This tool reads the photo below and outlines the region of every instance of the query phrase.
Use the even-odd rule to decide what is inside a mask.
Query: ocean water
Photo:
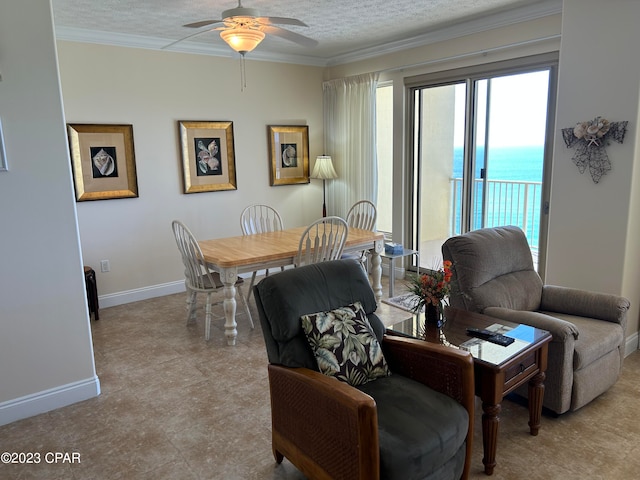
[[[512,180],[541,182],[542,178],[544,146],[538,146],[507,147],[497,148],[492,148],[489,155],[487,168],[489,180]],[[460,179],[462,175],[463,159],[463,149],[460,147],[454,149],[454,155],[453,176]],[[484,148],[479,146],[476,157],[481,159],[484,155]],[[480,172],[481,164],[476,167],[476,178],[480,178]]]
[[[532,146],[491,148],[487,164],[487,190],[486,219],[482,226],[482,218],[483,182],[476,181],[474,222],[473,228],[490,227],[504,225],[517,225],[523,229],[533,250],[538,249],[539,237],[541,198],[542,192],[541,186],[543,170],[544,146]],[[455,148],[454,153],[453,178],[462,178],[463,156],[462,148]],[[455,215],[454,234],[459,234],[461,230],[460,214],[458,210]],[[482,159],[485,151],[481,146],[477,153],[477,158]],[[476,179],[480,179],[480,165],[476,166]],[[521,182],[539,182],[529,186]],[[457,204],[461,204],[458,197]]]

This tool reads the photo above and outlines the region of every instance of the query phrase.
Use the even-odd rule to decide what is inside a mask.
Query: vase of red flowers
[[[409,291],[415,295],[415,299],[413,307],[414,313],[420,313],[424,310],[426,323],[432,325],[441,326],[444,322],[444,309],[448,297],[451,291],[452,265],[451,261],[445,260],[440,269],[431,269],[421,274],[410,276]]]
[[[444,314],[443,310],[444,306],[441,301],[439,305],[429,304],[425,305],[425,322],[429,325],[441,326],[444,322]]]

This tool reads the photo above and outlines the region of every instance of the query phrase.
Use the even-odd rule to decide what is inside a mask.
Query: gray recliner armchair
[[[363,480],[389,479],[408,480],[455,480],[468,478],[473,434],[474,402],[473,360],[470,353],[417,339],[388,335],[376,313],[376,300],[368,278],[356,260],[337,260],[308,265],[266,277],[253,289],[267,350],[272,418],[272,450],[278,464],[286,457],[309,478]],[[328,349],[335,347],[351,354],[336,353],[335,361],[348,358],[347,364],[367,358],[371,361],[378,343],[391,372],[363,383],[346,381],[358,376],[329,376],[319,371],[319,365],[333,365]],[[307,339],[307,329],[313,325],[322,332],[321,349],[315,353]],[[360,306],[358,323],[347,316],[327,314],[341,310],[355,302]],[[356,354],[366,345],[370,346],[369,354]],[[366,332],[356,326],[369,323]],[[304,323],[310,314],[315,320]]]
[[[452,294],[450,300],[451,306],[482,313],[511,322],[525,324],[549,331],[554,336],[550,345],[545,384],[544,406],[558,414],[579,409],[609,389],[617,380],[623,364],[625,343],[626,317],[630,301],[619,296],[544,284],[534,268],[531,252],[523,231],[519,227],[507,226],[481,229],[450,238],[442,246],[443,259],[453,262]],[[522,396],[528,395],[525,388],[517,391]]]

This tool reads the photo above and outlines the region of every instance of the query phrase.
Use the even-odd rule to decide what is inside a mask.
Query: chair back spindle
[[[303,233],[300,240],[298,252],[296,259],[296,266],[304,265],[339,259],[342,254],[348,233],[349,228],[347,222],[342,218],[335,216],[324,217],[312,223]]]

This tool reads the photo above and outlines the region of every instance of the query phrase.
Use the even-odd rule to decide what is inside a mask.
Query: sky
[[[490,129],[489,146],[494,147],[505,147],[539,145],[544,144],[546,124],[546,118],[549,71],[536,72],[499,77],[491,79],[491,90]],[[464,132],[465,84],[457,84],[456,88],[456,114],[454,137],[454,144],[457,148],[463,145]],[[488,80],[480,80],[478,86],[479,112],[485,112]],[[484,145],[484,121],[479,123],[477,136],[479,146]],[[481,113],[484,120],[485,113]]]

